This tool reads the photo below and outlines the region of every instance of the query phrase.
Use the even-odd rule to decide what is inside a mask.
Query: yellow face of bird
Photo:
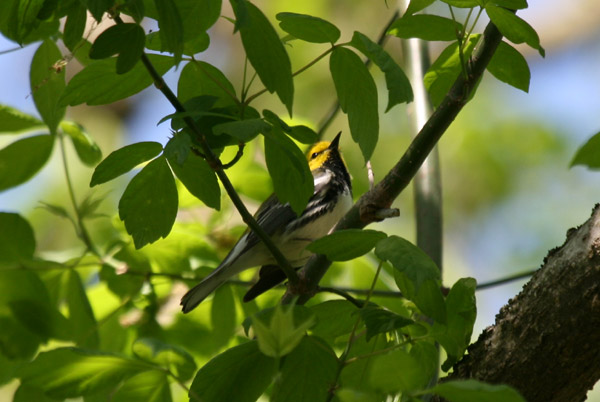
[[[316,143],[310,150],[307,156],[310,170],[312,171],[322,166],[329,157],[331,150],[329,147],[331,143],[325,141]]]

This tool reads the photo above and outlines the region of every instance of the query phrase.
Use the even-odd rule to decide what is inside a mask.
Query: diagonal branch
[[[364,194],[336,226],[336,230],[352,228],[363,228],[376,220],[376,212],[381,209],[389,208],[398,195],[406,188],[430,152],[467,102],[484,72],[495,51],[502,39],[502,35],[493,23],[489,23],[485,30],[480,42],[476,47],[471,58],[466,65],[467,74],[459,76],[446,96],[420,131],[399,161],[373,189]],[[298,303],[304,303],[312,297],[321,279],[331,264],[325,256],[317,255],[312,257],[300,272],[301,281],[299,285],[290,284],[288,291],[284,297],[284,302],[289,302],[295,297],[299,296]]]
[[[224,170],[224,166],[209,146],[205,135],[193,118],[189,116],[185,116],[183,120],[195,136],[203,151],[205,158],[208,163],[214,170],[234,205],[240,214],[243,220],[265,245],[286,275],[291,284],[296,284],[299,280],[296,272],[291,266],[285,257],[269,236],[259,225],[247,209],[240,198]],[[153,66],[145,53],[142,53],[141,60],[149,74],[150,74],[157,89],[159,89],[168,100],[177,112],[183,113],[187,112],[184,107],[167,84]],[[123,23],[122,19],[117,14],[114,18],[118,25]]]

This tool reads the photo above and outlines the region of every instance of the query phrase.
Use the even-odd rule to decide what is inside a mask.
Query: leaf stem
[[[458,44],[459,58],[461,65],[461,71],[464,77],[466,78],[467,71],[464,56],[463,48],[464,30],[464,26],[461,31],[456,30],[456,35]],[[452,18],[454,22],[458,23],[454,13],[453,8],[449,3],[448,7],[450,11]]]
[[[334,45],[328,49],[306,65],[301,68],[292,74],[293,77],[299,74],[308,69],[334,50],[338,46],[342,45]],[[263,88],[263,89],[250,96],[245,100],[245,104],[249,104],[252,101],[259,96],[267,92],[267,88]]]
[[[69,195],[75,214],[77,224],[76,229],[79,238],[84,242],[87,251],[89,251],[98,256],[100,255],[92,241],[83,221],[76,198],[69,170],[64,142],[64,135],[59,131],[58,136],[63,167]]]

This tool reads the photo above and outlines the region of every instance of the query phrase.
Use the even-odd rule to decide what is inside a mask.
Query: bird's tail
[[[182,297],[181,304],[183,313],[187,313],[193,309],[228,279],[228,275],[223,275],[223,271],[216,269],[201,282],[191,289]]]

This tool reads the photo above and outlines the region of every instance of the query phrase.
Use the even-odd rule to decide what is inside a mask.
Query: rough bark
[[[571,402],[585,400],[587,391],[600,379],[600,206],[596,205],[589,220],[578,228],[569,230],[565,243],[560,247],[550,251],[541,268],[524,287],[522,291],[500,310],[494,325],[484,330],[477,341],[469,347],[468,354],[457,364],[448,379],[463,379],[472,378],[495,384],[508,384],[518,389],[529,402],[567,401]]]

